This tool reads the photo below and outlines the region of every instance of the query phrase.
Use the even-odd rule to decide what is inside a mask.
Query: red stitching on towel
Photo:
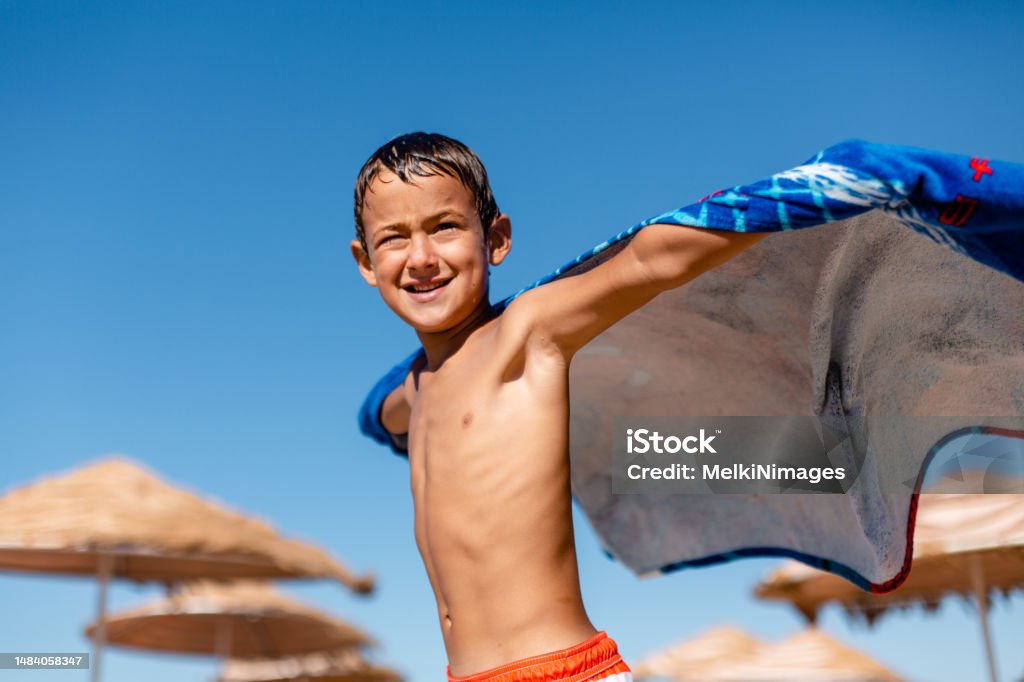
[[[981,181],[982,175],[991,175],[995,172],[988,166],[988,159],[981,159],[976,157],[971,159],[970,166],[975,172],[973,177],[973,181],[977,182]]]
[[[946,205],[943,211],[938,218],[941,223],[955,227],[962,227],[970,218],[979,203],[978,200],[957,194],[955,200]]]
[[[704,197],[698,200],[696,203],[700,203],[704,202],[713,197],[723,194],[726,190],[719,190]]]

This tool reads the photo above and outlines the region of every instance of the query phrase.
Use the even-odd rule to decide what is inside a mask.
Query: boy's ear
[[[350,248],[352,255],[355,260],[361,275],[368,284],[374,287],[377,287],[377,280],[368,254],[359,240],[353,240],[350,244]]]
[[[500,264],[510,252],[512,244],[511,231],[511,222],[508,216],[502,213],[498,215],[492,223],[488,231],[488,254],[490,264],[496,266]]]

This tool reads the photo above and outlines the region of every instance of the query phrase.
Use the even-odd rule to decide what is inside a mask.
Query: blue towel
[[[909,571],[917,490],[925,464],[953,434],[985,431],[1018,436],[1024,424],[1024,178],[1024,165],[849,140],[824,150],[802,165],[760,181],[717,192],[689,206],[649,218],[597,246],[499,304],[503,306],[524,291],[606,259],[647,224],[666,223],[740,232],[781,232],[723,266],[658,299],[609,330],[577,355],[571,373],[573,492],[609,553],[641,574],[698,566],[745,556],[789,556],[841,575],[865,589],[884,592],[899,585]],[[656,496],[612,494],[609,455],[613,417],[663,415],[805,415],[836,418],[887,415],[950,417],[893,433],[853,433],[852,442],[867,459],[855,486],[845,495]],[[402,453],[378,422],[381,402],[403,379],[420,350],[391,370],[372,390],[359,413],[362,432]],[[894,490],[893,480],[912,483]]]

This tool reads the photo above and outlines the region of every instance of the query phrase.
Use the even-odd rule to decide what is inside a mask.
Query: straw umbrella
[[[1024,495],[996,494],[929,494],[920,496],[914,540],[912,571],[904,584],[893,592],[879,595],[866,593],[834,575],[791,562],[774,571],[755,588],[755,595],[763,599],[788,601],[813,623],[819,609],[829,602],[837,602],[850,614],[862,616],[870,623],[887,610],[917,603],[933,608],[948,594],[972,595],[977,602],[991,681],[996,681],[996,669],[987,616],[990,590],[999,589],[1005,593],[1024,586]]]
[[[232,659],[226,662],[216,682],[401,682],[402,678],[397,672],[388,668],[370,665],[355,650],[343,650],[277,659],[253,660]]]
[[[96,575],[99,581],[97,605],[99,623],[92,660],[92,680],[99,680],[107,589],[110,578],[170,582],[198,578],[333,578],[361,594],[372,590],[372,578],[356,576],[321,549],[303,542],[284,538],[264,522],[227,509],[190,492],[170,486],[140,466],[123,458],[108,458],[72,472],[11,491],[0,500],[0,570]]]
[[[786,639],[778,644],[761,646],[753,657],[732,663],[722,663],[708,670],[699,678],[704,682],[780,682],[794,680],[805,682],[902,682],[903,678],[863,653],[842,644],[815,628],[811,628]]]
[[[636,679],[657,678],[670,678],[676,682],[698,682],[704,679],[705,671],[718,665],[751,658],[764,645],[761,641],[734,627],[719,627],[707,631],[694,638],[686,640],[667,649],[655,653],[638,663],[633,670]]]
[[[330,615],[283,595],[264,582],[248,581],[227,584],[204,581],[181,586],[170,596],[143,606],[107,616],[105,638],[112,645],[139,649],[192,654],[212,654],[224,658],[270,658],[346,648],[357,648],[371,644],[371,638],[361,630]],[[86,633],[91,639],[98,634],[99,622],[87,627]]]
[[[670,679],[674,682],[780,682],[794,680],[805,682],[901,682],[902,678],[865,654],[842,644],[814,628],[799,633],[779,643],[766,643],[733,628],[717,628],[662,652],[655,654],[638,665],[635,673],[638,680],[655,677]]]

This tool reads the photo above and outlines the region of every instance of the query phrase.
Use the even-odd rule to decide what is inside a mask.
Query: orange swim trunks
[[[471,676],[454,677],[448,672],[448,682],[633,682],[630,670],[619,655],[615,642],[602,631],[586,641],[569,648],[512,662]]]

